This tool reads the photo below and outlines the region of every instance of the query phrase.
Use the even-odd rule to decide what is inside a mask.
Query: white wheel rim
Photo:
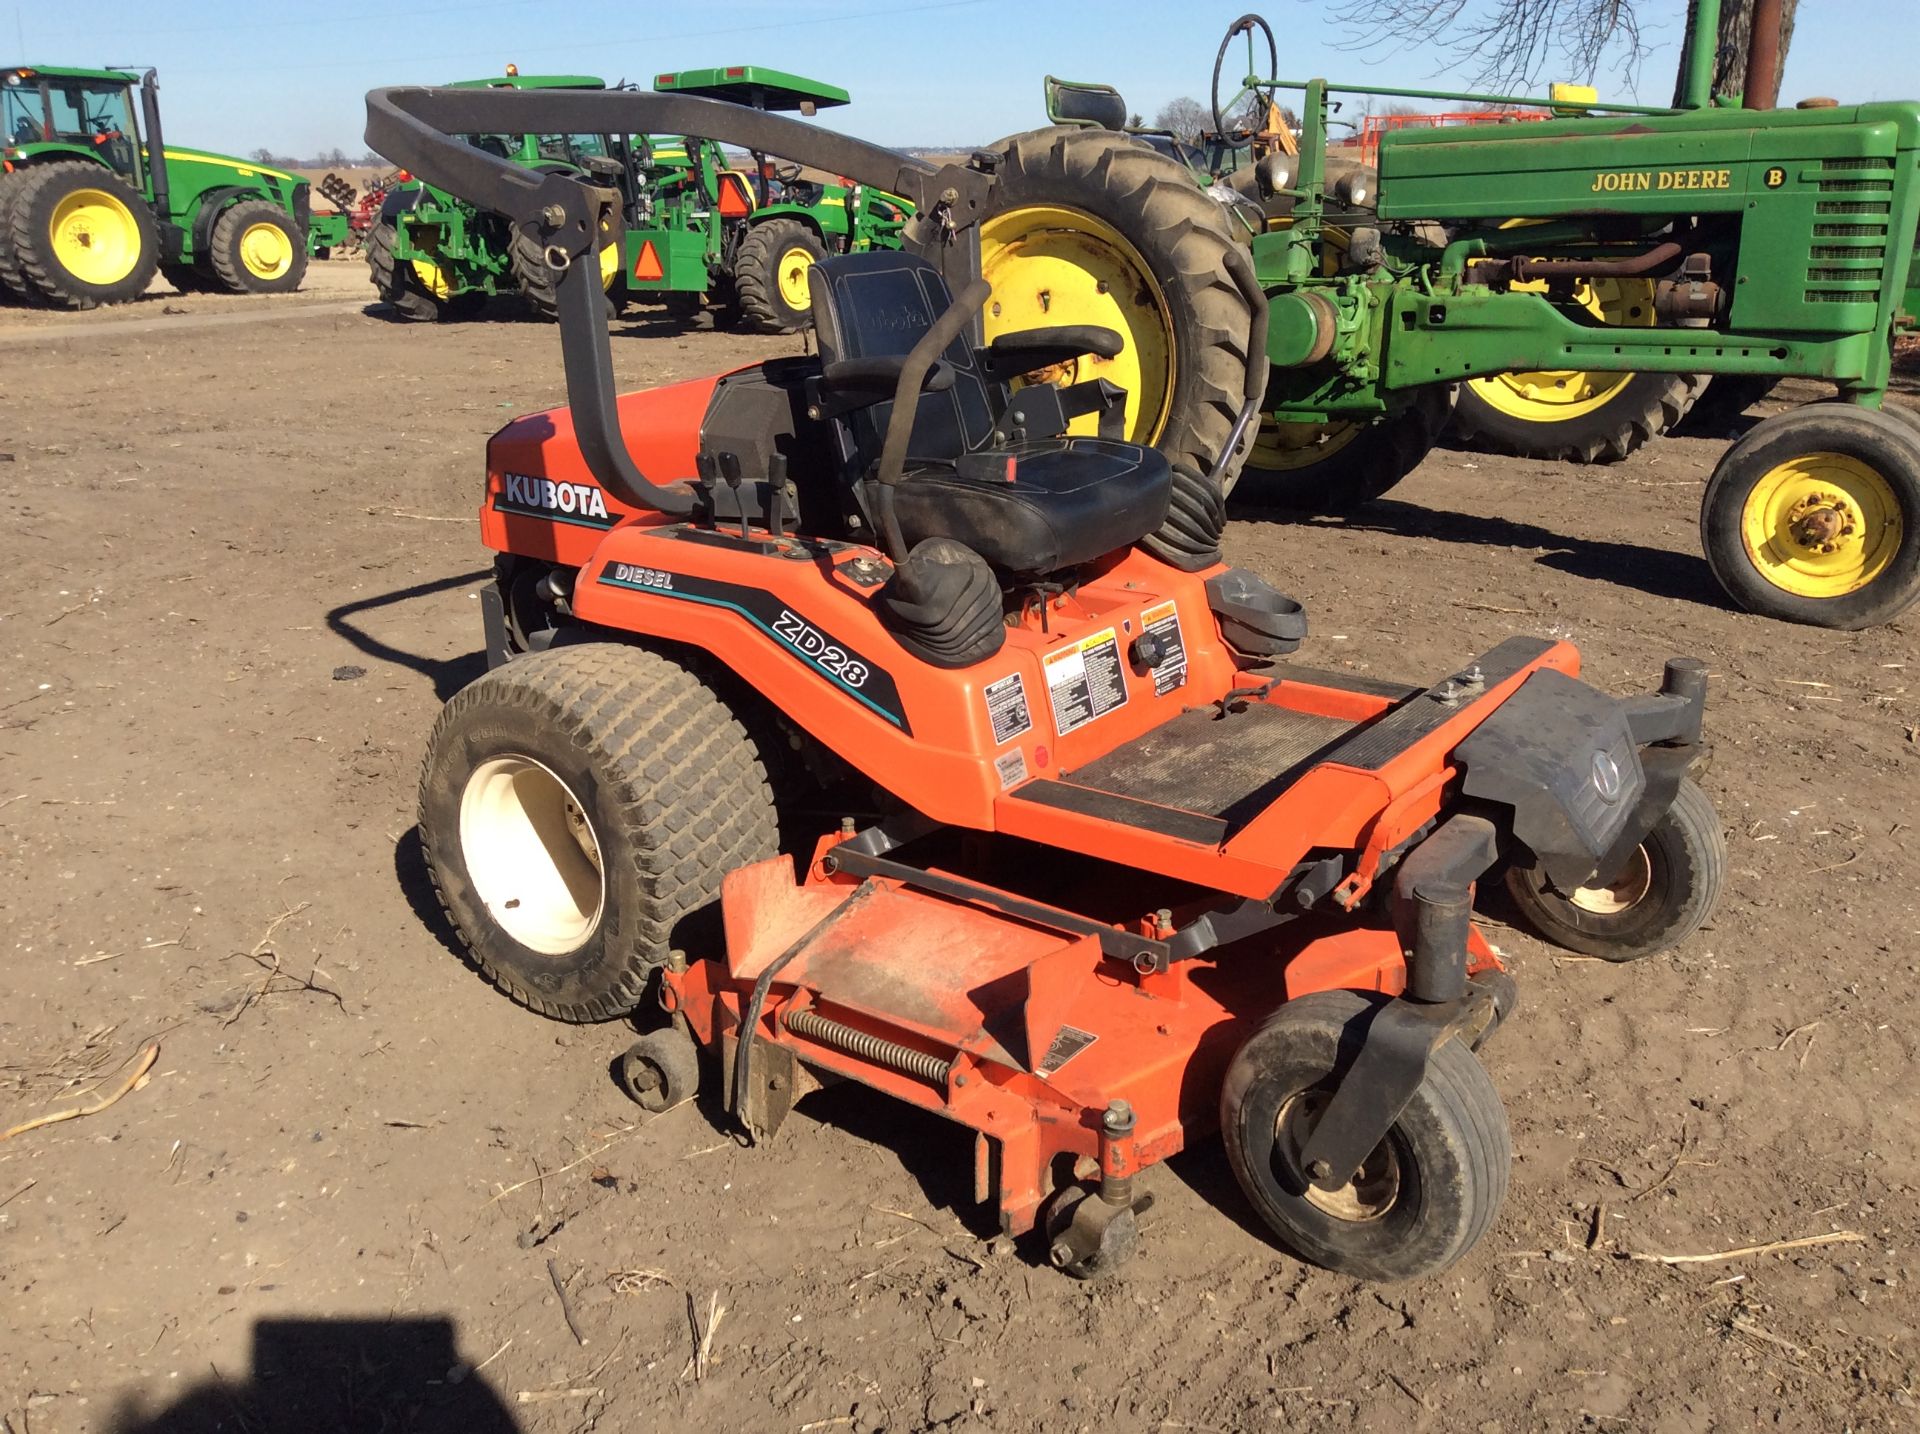
[[[1616,915],[1629,909],[1645,897],[1652,885],[1651,861],[1643,844],[1637,849],[1625,872],[1610,885],[1576,888],[1569,897],[1572,904],[1584,912],[1596,915]]]
[[[460,806],[460,839],[463,861],[475,893],[495,922],[516,942],[542,955],[560,957],[579,949],[596,929],[606,897],[601,850],[585,808],[566,784],[545,765],[521,755],[504,755],[481,763],[468,778]]]
[[[1397,1200],[1401,1183],[1400,1167],[1391,1140],[1382,1140],[1363,1162],[1351,1181],[1335,1190],[1324,1190],[1308,1181],[1304,1195],[1309,1204],[1334,1218],[1353,1223],[1365,1223],[1380,1219],[1392,1209]],[[1275,1117],[1275,1148],[1297,1173],[1305,1174],[1301,1158],[1309,1138],[1331,1102],[1330,1092],[1308,1091],[1289,1096]]]

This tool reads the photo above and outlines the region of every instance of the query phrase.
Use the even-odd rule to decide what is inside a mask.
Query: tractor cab
[[[0,129],[10,168],[32,149],[42,158],[61,148],[77,152],[76,156],[99,160],[139,188],[144,182],[140,136],[131,92],[137,77],[123,72],[39,66],[0,69]]]
[[[821,109],[849,104],[850,94],[840,87],[760,66],[726,66],[656,75],[653,87],[656,92],[689,95],[737,104],[760,110],[813,116]],[[775,166],[767,156],[756,153],[749,181],[756,205],[785,201],[803,204],[819,203],[821,186],[804,182],[798,165]]]

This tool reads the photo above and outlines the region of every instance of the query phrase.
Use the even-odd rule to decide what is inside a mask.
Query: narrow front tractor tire
[[[82,161],[44,163],[26,171],[25,182],[10,208],[10,246],[26,292],[56,306],[82,310],[137,299],[151,283],[158,267],[158,235],[154,217],[142,195],[103,165]]]
[[[1634,961],[1674,947],[1696,931],[1712,912],[1723,883],[1726,857],[1724,837],[1715,807],[1691,778],[1682,780],[1674,803],[1653,828],[1620,875],[1610,885],[1560,892],[1536,868],[1509,867],[1506,886],[1526,923],[1547,940],[1566,949],[1616,963]]]
[[[1842,403],[1819,403],[1790,410],[1760,421],[1727,450],[1708,482],[1702,505],[1701,538],[1709,565],[1722,586],[1743,608],[1762,615],[1833,629],[1856,630],[1890,621],[1920,597],[1920,428],[1887,413]]]
[[[812,324],[807,275],[813,264],[828,256],[825,245],[809,226],[793,219],[772,219],[751,227],[737,248],[733,269],[740,311],[749,326],[761,333],[780,334],[796,332]]]
[[[306,274],[309,260],[305,238],[290,215],[278,206],[265,200],[242,200],[223,211],[213,226],[208,259],[213,273],[230,292],[256,294],[293,292],[298,289]]]
[[[1420,389],[1411,403],[1394,414],[1372,424],[1338,423],[1319,425],[1265,423],[1242,478],[1241,500],[1303,515],[1339,515],[1378,499],[1419,466],[1431,450],[1447,422],[1452,394],[1445,385]]]
[[[369,276],[379,298],[388,305],[397,319],[412,322],[433,322],[442,317],[442,306],[434,297],[423,290],[411,272],[411,265],[397,258],[395,251],[398,239],[397,225],[389,220],[384,220],[372,226],[364,250],[369,269]]]
[[[515,1001],[554,1019],[584,1023],[622,1016],[640,1004],[649,975],[674,949],[713,949],[719,939],[717,899],[724,872],[776,853],[776,814],[762,759],[745,727],[697,673],[657,653],[615,643],[584,643],[516,657],[451,698],[434,728],[423,765],[419,818],[422,845],[439,898],[476,969]]]
[[[1389,1131],[1346,1187],[1326,1193],[1311,1185],[1298,1159],[1365,1029],[1386,998],[1370,993],[1323,990],[1286,1003],[1247,1040],[1232,1061],[1221,1094],[1221,1126],[1229,1160],[1248,1199],[1277,1237],[1300,1256],[1335,1272],[1375,1281],[1407,1280],[1441,1271],[1463,1256],[1490,1228],[1505,1197],[1511,1156],[1508,1122],[1497,1091],[1465,1039],[1448,1039],[1433,1052],[1425,1077]]]
[[[1040,327],[1087,324],[1114,329],[1124,338],[1122,352],[1112,360],[1076,359],[1048,377],[1066,383],[1106,378],[1127,392],[1125,437],[1203,474],[1211,471],[1245,402],[1249,362],[1265,370],[1265,357],[1248,353],[1253,307],[1228,273],[1228,255],[1240,245],[1231,220],[1182,165],[1132,138],[1096,128],[1054,127],[1012,137],[995,146],[993,210],[979,216],[982,275],[994,286],[984,319],[985,336]],[[1251,431],[1223,464],[1223,490],[1231,492],[1251,447]]]

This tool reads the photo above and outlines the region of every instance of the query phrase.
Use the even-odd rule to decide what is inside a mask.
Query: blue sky
[[[510,60],[526,71],[582,72],[647,81],[656,71],[712,64],[761,63],[841,84],[855,101],[822,121],[867,139],[899,145],[979,143],[1043,123],[1041,80],[1046,73],[1113,83],[1146,116],[1176,95],[1205,99],[1217,40],[1247,0],[1177,5],[1161,0],[831,0],[731,0],[669,4],[654,0],[579,0],[563,6],[496,0],[284,1],[208,0],[167,8],[105,0],[79,6],[0,0],[0,54],[7,62],[154,65],[160,69],[169,140],[242,153],[259,146],[301,155],[337,146],[360,152],[364,91],[382,83],[431,83],[498,72]],[[1920,89],[1911,61],[1915,0],[1803,0],[1782,98],[1824,93],[1844,100],[1913,98]],[[1263,11],[1279,35],[1284,76],[1319,74],[1347,82],[1444,88],[1452,83],[1429,54],[1358,54],[1343,48],[1320,0],[1265,0]],[[1667,12],[1642,73],[1639,98],[1657,105],[1670,96],[1685,0],[1641,0],[1646,12]],[[1602,76],[1603,96],[1632,99],[1616,79]]]

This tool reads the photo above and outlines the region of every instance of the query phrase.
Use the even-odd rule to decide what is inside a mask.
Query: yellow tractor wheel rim
[[[1511,417],[1535,424],[1571,421],[1600,409],[1631,381],[1634,374],[1572,370],[1538,370],[1507,373],[1468,380],[1470,389],[1490,406]],[[1573,293],[1577,303],[1610,327],[1643,327],[1655,324],[1653,281],[1641,279],[1581,281]],[[1513,284],[1515,292],[1545,293],[1547,285],[1542,281]]]
[[[1901,547],[1903,517],[1892,485],[1872,466],[1849,455],[1812,452],[1771,468],[1751,489],[1742,510],[1742,541],[1756,570],[1773,585],[1797,597],[1823,599],[1842,597],[1866,587],[1885,571]]]
[[[1140,253],[1113,227],[1082,211],[1056,206],[1028,206],[1007,210],[980,225],[981,270],[994,291],[985,311],[984,333],[988,343],[1002,333],[1062,325],[1093,325],[1116,330],[1123,338],[1121,354],[1108,361],[1088,354],[1046,371],[1043,380],[1064,386],[1101,377],[1125,390],[1125,436],[1129,441],[1150,445],[1161,437],[1171,405],[1177,368],[1171,340],[1172,324],[1163,291]],[[1096,435],[1097,415],[1074,419],[1071,434]]]
[[[101,189],[81,188],[64,195],[57,201],[49,225],[50,248],[63,268],[81,282],[96,286],[110,286],[127,278],[138,264],[142,249],[141,231],[132,210],[116,196]]]
[[[816,258],[805,246],[796,244],[781,254],[776,265],[777,284],[781,300],[791,310],[805,313],[810,307],[809,272]]]
[[[275,224],[261,222],[249,226],[240,236],[239,253],[242,264],[251,275],[262,280],[273,280],[284,276],[293,265],[294,255],[292,242],[285,232]]]
[[[600,273],[604,290],[610,290],[622,272],[621,248],[619,244],[603,239],[603,246],[599,252]],[[603,226],[603,234],[610,232],[609,227]]]
[[[1246,466],[1249,470],[1273,473],[1297,471],[1332,457],[1351,443],[1363,430],[1363,425],[1351,422],[1309,423],[1269,421],[1263,421]]]
[[[452,294],[451,283],[439,264],[429,258],[417,257],[410,261],[416,278],[428,294],[441,301],[449,299]]]

